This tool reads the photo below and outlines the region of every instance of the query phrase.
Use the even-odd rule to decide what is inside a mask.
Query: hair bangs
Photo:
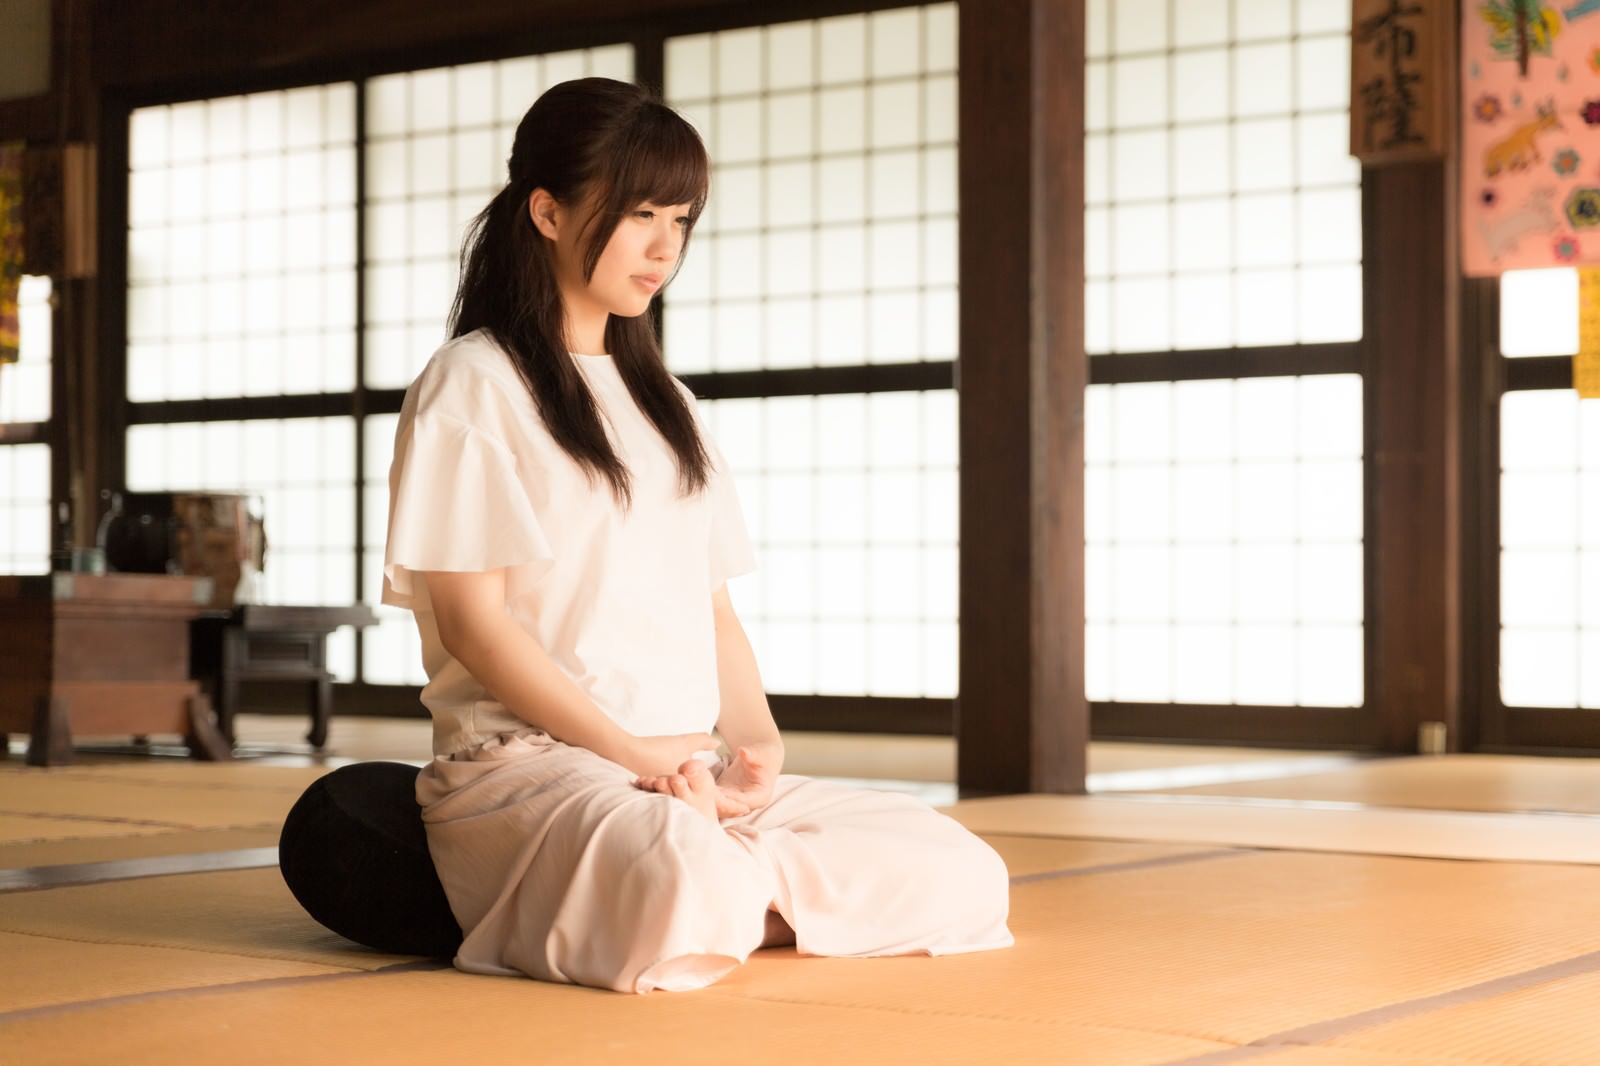
[[[704,145],[695,129],[671,108],[659,103],[644,105],[624,136],[628,143],[612,157],[617,164],[610,183],[626,206],[624,210],[645,202],[661,206],[688,204],[690,226],[697,220],[705,205],[709,187],[710,164]]]
[[[710,161],[700,136],[690,124],[667,105],[652,101],[643,104],[601,154],[590,183],[596,209],[585,226],[588,248],[584,257],[585,275],[590,276],[620,219],[643,203],[664,207],[684,204],[688,206],[684,249],[686,253],[688,235],[703,211],[709,191]]]

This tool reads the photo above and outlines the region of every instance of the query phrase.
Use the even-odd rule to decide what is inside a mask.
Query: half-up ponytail
[[[710,168],[702,143],[688,123],[643,88],[608,79],[590,78],[558,84],[538,98],[518,126],[508,167],[508,182],[470,224],[463,246],[460,279],[448,322],[452,338],[483,329],[509,354],[554,440],[592,476],[605,478],[624,505],[631,500],[631,475],[609,442],[597,404],[567,347],[565,314],[550,246],[529,217],[528,202],[535,188],[545,188],[559,203],[576,204],[592,197],[598,205],[584,262],[589,277],[621,216],[643,202],[691,204],[690,229],[704,205]],[[683,493],[698,492],[707,485],[710,462],[688,404],[665,368],[648,316],[624,318],[613,315],[607,324],[605,340],[634,401],[675,454]]]

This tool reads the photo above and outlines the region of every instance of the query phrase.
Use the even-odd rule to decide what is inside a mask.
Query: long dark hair
[[[573,207],[591,201],[596,207],[588,222],[583,267],[588,281],[620,219],[644,202],[662,205],[690,204],[688,230],[703,209],[709,184],[709,163],[703,143],[685,120],[645,89],[609,78],[587,78],[556,84],[537,99],[518,125],[508,166],[508,183],[472,222],[463,245],[459,285],[448,322],[451,338],[484,329],[510,356],[552,437],[591,477],[605,477],[624,506],[631,502],[631,476],[607,437],[597,405],[567,347],[564,310],[551,249],[528,215],[528,201],[535,188],[545,188],[559,203]],[[689,405],[666,369],[648,314],[630,318],[610,315],[604,340],[634,401],[675,454],[682,494],[701,491],[707,484],[710,462]]]

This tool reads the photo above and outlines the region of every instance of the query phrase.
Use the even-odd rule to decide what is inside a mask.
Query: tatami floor
[[[1013,950],[968,956],[866,960],[800,959],[792,949],[769,950],[705,992],[632,997],[521,980],[465,976],[435,961],[375,954],[322,930],[296,906],[274,868],[277,827],[301,788],[330,767],[354,759],[419,760],[429,744],[425,722],[336,719],[327,758],[310,759],[300,719],[243,716],[239,762],[203,765],[153,750],[85,752],[71,768],[26,768],[16,737],[0,774],[0,1060],[12,1063],[765,1063],[1160,1064],[1600,1064],[1600,760],[1460,757],[1364,759],[1342,754],[1103,744],[1092,747],[1090,797],[1013,797],[955,802],[950,741],[791,735],[789,769],[918,793],[991,840],[1011,869]]]

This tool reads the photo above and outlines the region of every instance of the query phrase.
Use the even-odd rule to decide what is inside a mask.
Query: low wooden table
[[[207,612],[211,589],[210,578],[135,574],[54,573],[49,575],[0,577],[0,739],[13,732],[31,732],[27,762],[41,766],[71,763],[73,735],[182,734],[195,757],[219,760],[231,759],[230,747],[217,728],[209,701],[190,671],[189,622]]]
[[[235,607],[223,615],[198,618],[193,624],[193,675],[204,682],[216,706],[218,726],[230,743],[233,738],[233,718],[238,706],[240,684],[245,681],[295,681],[308,683],[312,724],[306,739],[319,750],[326,743],[331,705],[332,674],[326,669],[325,639],[342,625],[361,627],[376,623],[375,615],[368,606],[309,606],[248,604]]]

